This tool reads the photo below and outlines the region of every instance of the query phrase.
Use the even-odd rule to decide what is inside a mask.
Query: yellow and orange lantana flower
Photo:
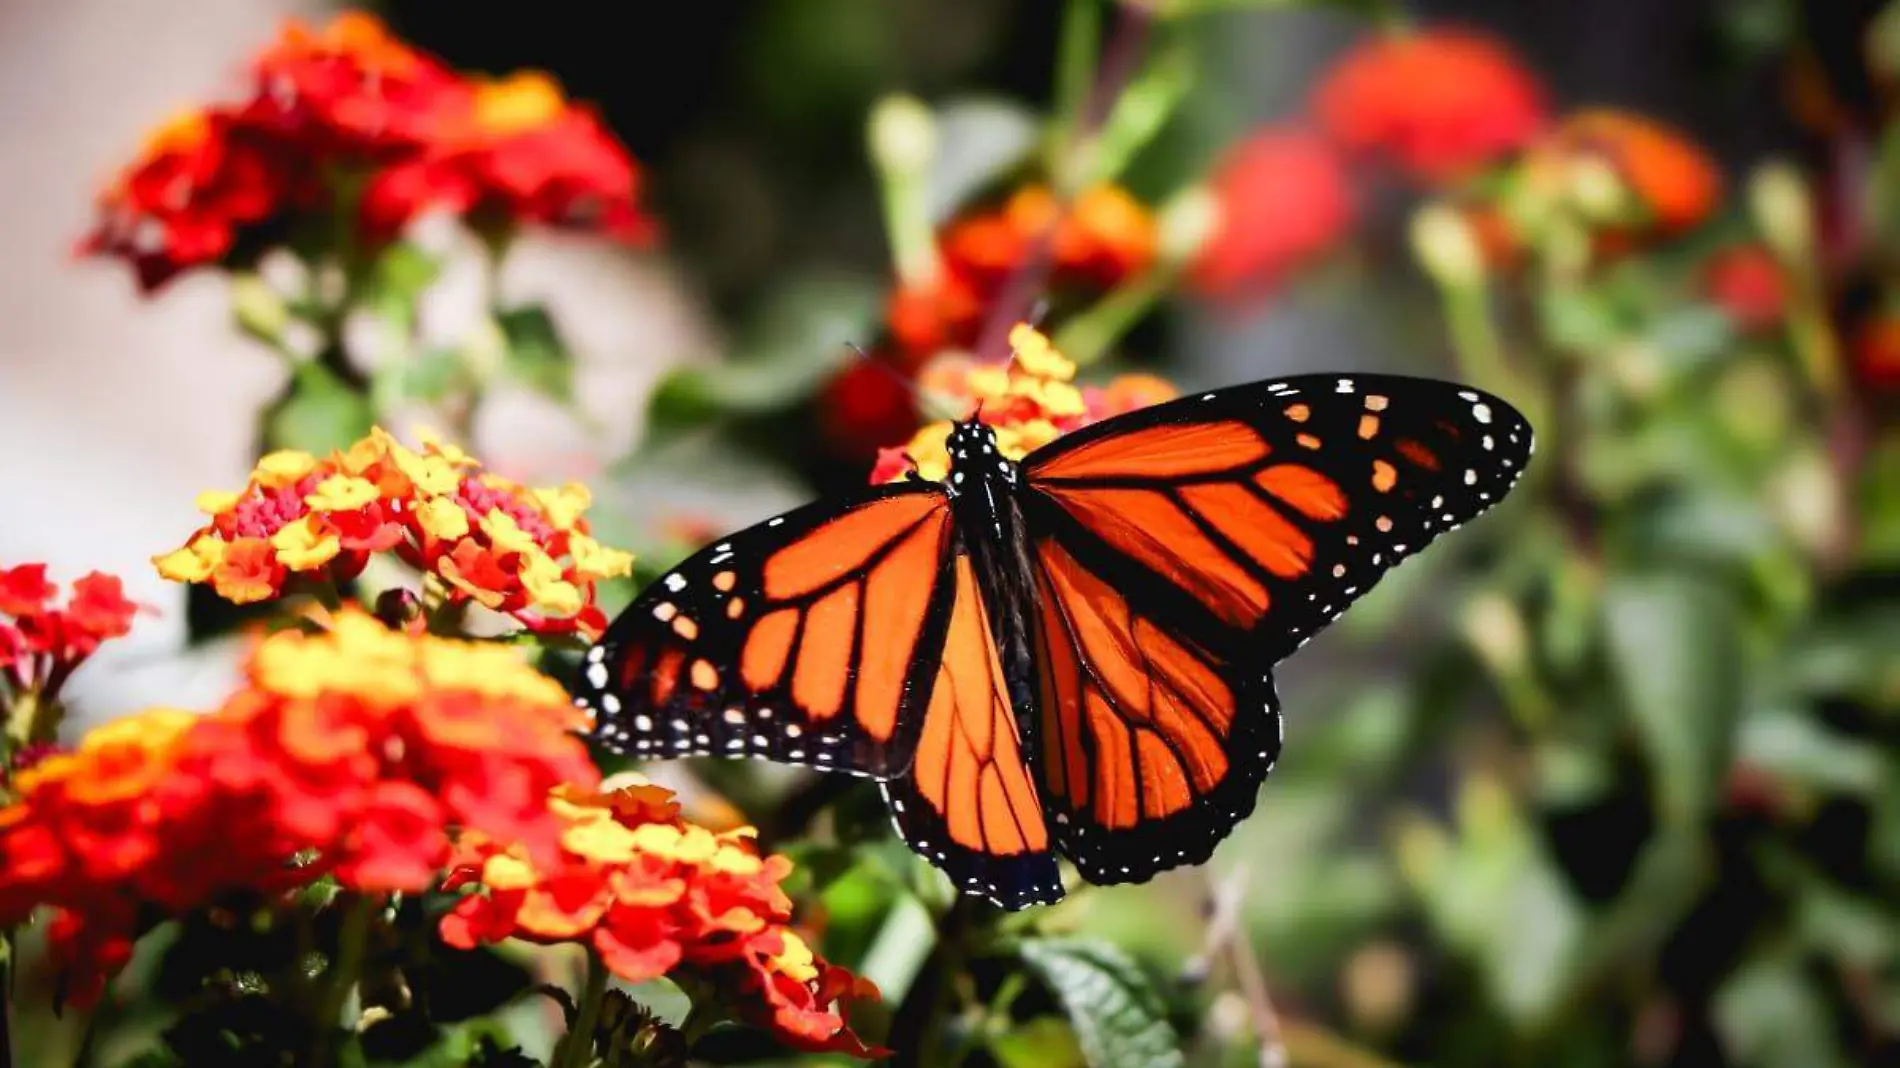
[[[204,716],[163,708],[95,728],[72,751],[44,756],[14,778],[12,804],[0,810],[0,928],[19,924],[42,906],[53,910],[49,936],[75,1002],[87,1003],[125,961],[153,911],[174,914],[209,905],[232,893],[279,893],[332,874],[344,888],[367,893],[427,890],[450,858],[452,834],[469,833],[520,844],[521,855],[553,862],[566,830],[545,805],[548,792],[563,782],[584,790],[599,777],[575,731],[586,724],[558,683],[532,669],[509,647],[390,630],[359,609],[338,613],[329,632],[282,631],[257,644],[245,665],[245,684],[220,708]]]
[[[598,634],[606,622],[595,601],[598,581],[630,574],[632,557],[596,542],[584,517],[592,497],[582,484],[534,490],[488,472],[459,448],[432,441],[413,451],[379,428],[358,443],[323,460],[299,451],[277,451],[260,459],[243,491],[201,494],[198,505],[211,519],[180,548],[154,559],[161,575],[172,580],[208,584],[226,599],[245,604],[281,596],[293,581],[336,582],[356,577],[372,552],[392,552],[434,578],[451,603],[471,602],[513,617],[535,631]]]
[[[631,776],[633,783],[611,791],[564,787],[550,794],[548,808],[563,827],[560,856],[552,864],[477,834],[459,840],[449,887],[474,887],[441,922],[443,941],[463,949],[512,937],[544,944],[573,942],[588,945],[617,977],[634,984],[667,975],[690,975],[721,990],[721,1002],[795,1047],[874,1057],[847,1025],[842,1003],[878,994],[872,984],[818,958],[791,926],[792,905],[780,885],[793,869],[783,856],[760,856],[750,827],[719,833],[684,821],[672,793]]]
[[[1076,365],[1057,350],[1046,336],[1024,323],[1011,330],[1012,358],[1006,363],[979,360],[959,354],[945,355],[925,366],[918,379],[923,392],[948,411],[975,414],[996,432],[999,452],[1016,461],[1064,433],[1177,396],[1172,384],[1149,374],[1125,374],[1101,388],[1076,384]],[[913,471],[923,479],[940,480],[947,476],[949,461],[946,445],[952,424],[940,420],[920,428],[906,445],[882,450],[870,479],[875,485],[902,480]]]

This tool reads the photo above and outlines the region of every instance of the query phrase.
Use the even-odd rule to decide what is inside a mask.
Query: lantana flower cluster
[[[371,553],[392,552],[430,577],[450,605],[471,602],[515,618],[536,632],[598,634],[606,622],[595,597],[598,581],[630,574],[632,557],[596,542],[584,515],[592,498],[583,484],[533,490],[482,469],[481,464],[454,446],[430,440],[414,451],[381,429],[325,459],[290,449],[261,457],[242,491],[202,493],[197,504],[211,519],[178,549],[154,559],[162,576],[178,581],[207,584],[228,601],[247,603],[279,597],[299,583],[340,583],[360,575]]]
[[[63,605],[55,602],[59,588],[47,578],[47,565],[36,563],[0,569],[0,678],[7,682],[0,695],[55,692],[70,674],[97,650],[101,642],[128,634],[140,606],[126,598],[119,577],[92,571],[73,582],[71,594]]]
[[[319,30],[294,21],[248,65],[243,97],[194,109],[165,122],[99,196],[99,220],[80,251],[124,258],[134,265],[142,288],[149,293],[190,268],[248,257],[271,238],[283,238],[301,217],[328,220],[339,210],[352,214],[363,241],[385,241],[422,213],[447,210],[485,226],[525,223],[582,228],[634,243],[651,239],[656,227],[639,207],[641,171],[592,110],[567,100],[553,80],[533,72],[495,80],[463,76],[398,39],[373,15],[347,11]]]
[[[520,844],[523,856],[554,857],[564,831],[544,802],[557,784],[593,785],[599,778],[574,730],[584,726],[561,686],[527,666],[511,648],[389,630],[353,607],[337,614],[328,632],[282,631],[263,640],[247,658],[245,686],[208,715],[161,708],[109,723],[87,734],[74,751],[46,756],[14,779],[15,802],[0,811],[0,928],[22,923],[40,906],[54,910],[48,936],[68,978],[68,998],[84,1005],[130,957],[132,944],[154,913],[178,914],[241,893],[273,895],[332,874],[344,888],[366,892],[421,891],[435,883],[457,830]]]
[[[759,855],[751,827],[717,833],[684,821],[672,793],[639,780],[611,791],[564,786],[549,797],[548,809],[562,826],[559,855],[550,863],[486,835],[464,835],[457,845],[448,887],[472,889],[440,923],[444,942],[462,948],[514,938],[544,944],[577,943],[589,946],[616,977],[633,984],[669,975],[712,985],[721,993],[720,1004],[737,1006],[747,1019],[797,1048],[873,1056],[885,1052],[867,1048],[848,1026],[841,1003],[878,995],[873,984],[819,958],[791,927],[792,904],[780,885],[793,868],[786,857]]]
[[[1009,362],[980,361],[957,353],[941,357],[927,366],[919,381],[927,395],[950,411],[977,413],[996,433],[999,452],[1016,461],[1065,433],[1108,418],[1174,398],[1177,394],[1171,383],[1150,374],[1125,374],[1100,387],[1076,384],[1077,366],[1054,347],[1049,338],[1027,324],[1017,324],[1008,335],[1013,354]],[[919,429],[905,446],[882,449],[871,475],[872,484],[899,481],[912,475],[939,481],[948,474],[947,440],[953,425],[939,420]]]
[[[946,349],[968,350],[977,343],[984,319],[1013,274],[1025,265],[1045,239],[1049,245],[1049,288],[1103,292],[1138,275],[1155,261],[1158,234],[1152,211],[1120,187],[1104,184],[1081,192],[1064,213],[1050,188],[1034,183],[1016,190],[1000,203],[967,212],[946,226],[938,235],[938,268],[929,280],[901,286],[891,294],[888,309],[889,330],[899,365],[911,369]]]

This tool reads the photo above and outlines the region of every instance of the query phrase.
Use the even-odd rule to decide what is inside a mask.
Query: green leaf
[[[1177,1068],[1185,1063],[1177,1034],[1168,1021],[1163,1000],[1143,971],[1112,944],[1076,939],[1047,939],[1024,942],[1020,950],[1024,963],[1054,994],[1069,1018],[1079,1044],[1092,1068]]]
[[[421,295],[439,278],[441,266],[438,261],[413,243],[397,242],[387,247],[374,261],[363,284],[362,302],[382,316],[402,322],[412,321]]]
[[[853,358],[846,345],[872,338],[882,307],[882,286],[868,277],[841,275],[812,275],[792,278],[771,295],[744,332],[732,358],[722,363],[681,368],[663,379],[651,402],[648,421],[655,435],[696,425],[720,416],[756,416],[784,410],[809,397],[842,362]]]
[[[377,411],[388,412],[407,402],[437,403],[465,386],[469,377],[460,353],[448,348],[435,348],[384,364],[376,369],[371,387]]]
[[[263,415],[263,430],[267,449],[297,449],[322,455],[333,449],[345,448],[369,433],[375,419],[367,395],[347,384],[323,363],[308,360],[295,368],[288,390]]]
[[[1727,982],[1715,995],[1714,1018],[1725,1053],[1736,1063],[1759,1065],[1800,1065],[1806,1068],[1822,1068],[1843,1063],[1832,1037],[1834,1028],[1828,1006],[1814,986],[1805,980],[1799,963],[1791,959],[1769,959],[1753,963]]]
[[[1050,1016],[1040,1016],[990,1040],[989,1050],[1003,1068],[1085,1068],[1089,1063],[1072,1029],[1062,1021]]]
[[[1658,806],[1665,820],[1681,823],[1697,819],[1715,795],[1729,761],[1741,692],[1743,656],[1733,602],[1720,588],[1686,575],[1663,573],[1625,573],[1608,580],[1603,594],[1603,623],[1612,674],[1631,722],[1647,748]]]
[[[1833,793],[1841,793],[1871,798],[1878,794],[1885,772],[1880,748],[1838,733],[1799,711],[1791,709],[1780,709],[1751,716],[1741,724],[1737,745],[1739,759],[1780,779]]]
[[[548,311],[541,305],[528,305],[501,311],[495,318],[505,343],[504,370],[511,377],[557,402],[567,403],[573,400],[573,359]]]
[[[1191,50],[1177,46],[1161,53],[1147,65],[1140,75],[1118,96],[1088,155],[1088,170],[1077,187],[1118,179],[1138,153],[1156,137],[1192,88],[1196,66]]]

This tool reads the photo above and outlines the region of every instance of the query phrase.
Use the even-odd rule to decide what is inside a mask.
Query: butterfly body
[[[586,657],[578,702],[596,713],[595,737],[612,750],[653,758],[707,754],[771,759],[878,779],[901,837],[964,889],[1012,909],[1060,898],[1059,854],[1092,883],[1141,882],[1162,870],[1201,862],[1250,810],[1283,741],[1272,667],[1321,630],[1394,564],[1504,497],[1531,455],[1530,427],[1501,399],[1449,383],[1392,376],[1309,375],[1184,398],[1078,430],[1016,462],[1000,452],[992,429],[972,419],[951,428],[945,481],[917,478],[797,509],[710,546],[644,591]]]

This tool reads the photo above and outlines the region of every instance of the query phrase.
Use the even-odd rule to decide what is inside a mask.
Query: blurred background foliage
[[[1205,867],[1136,887],[1081,889],[1059,907],[1012,917],[950,899],[931,871],[890,838],[876,789],[750,763],[700,762],[682,782],[704,818],[745,819],[798,859],[829,956],[879,982],[903,1063],[980,1066],[1472,1064],[1826,1066],[1900,1061],[1900,276],[1900,138],[1888,94],[1900,72],[1900,10],[1867,0],[1329,3],[1174,0],[1116,7],[1091,0],[708,0],[629,35],[623,11],[597,5],[446,5],[400,0],[379,8],[397,32],[464,69],[546,68],[600,109],[646,170],[669,256],[726,336],[727,360],[677,371],[654,394],[643,443],[596,486],[604,538],[638,549],[642,582],[718,532],[764,516],[753,485],[797,497],[861,486],[875,450],[909,436],[910,411],[856,436],[836,384],[860,365],[848,341],[914,375],[893,353],[894,219],[942,226],[993,204],[1033,176],[1056,181],[1102,45],[1139,16],[1146,29],[1104,131],[1113,180],[1157,214],[1161,245],[1231,144],[1302,110],[1341,46],[1409,25],[1464,24],[1513,48],[1547,93],[1551,131],[1451,183],[1355,161],[1352,231],[1237,301],[1133,272],[1056,310],[1052,325],[1093,377],[1145,368],[1189,389],[1308,369],[1399,369],[1472,381],[1521,405],[1541,434],[1537,462],[1510,502],[1398,571],[1279,674],[1290,721],[1287,750],[1256,811]],[[560,398],[565,351],[554,323],[526,307],[498,319],[509,364]],[[921,179],[879,155],[872,125],[897,93],[920,102],[935,150]],[[714,1033],[695,1052],[710,1063],[766,1063],[743,1039]],[[1601,106],[1666,120],[1662,136],[1578,118]],[[312,404],[298,418],[368,423],[346,398]],[[428,285],[426,264],[379,272],[385,290]],[[321,441],[332,431],[286,422],[282,440]]]

